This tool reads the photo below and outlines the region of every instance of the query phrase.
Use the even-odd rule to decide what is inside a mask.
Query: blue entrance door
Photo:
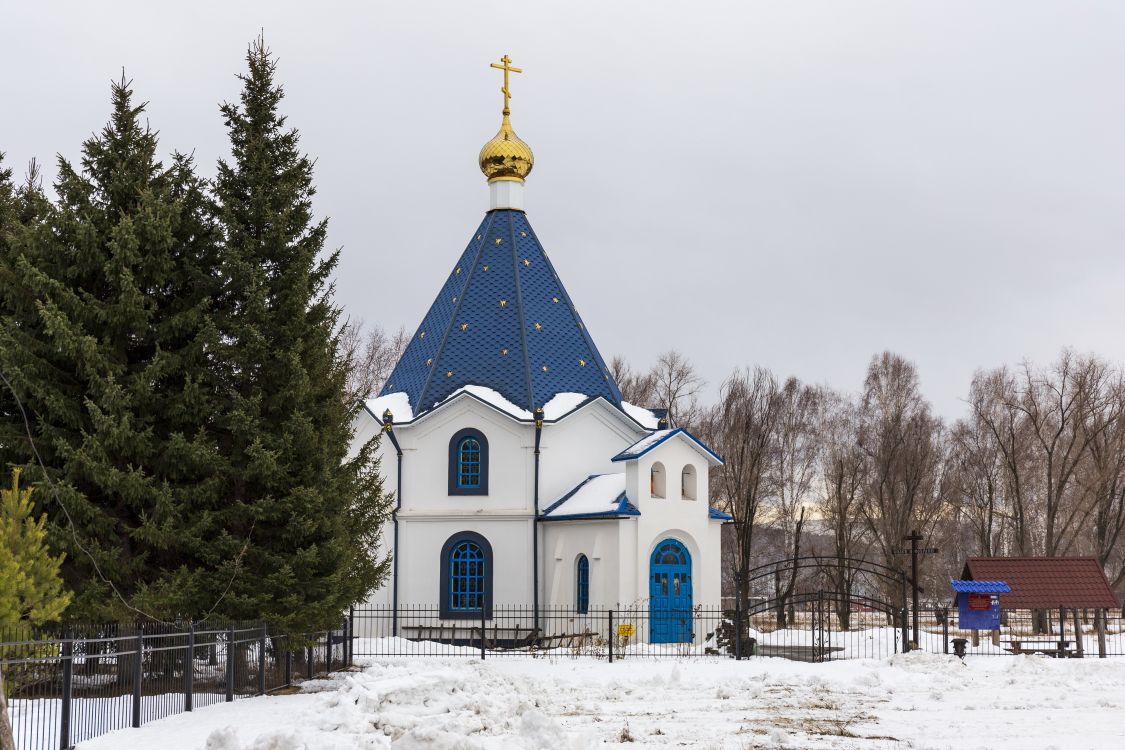
[[[652,555],[650,563],[650,642],[655,643],[683,643],[692,641],[692,592],[691,559],[689,553],[681,543],[673,539],[666,539],[658,544]]]

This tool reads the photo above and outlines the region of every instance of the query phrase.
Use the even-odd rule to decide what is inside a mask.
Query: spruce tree
[[[237,576],[219,611],[228,616],[269,618],[290,633],[334,626],[348,605],[358,601],[384,578],[389,564],[373,557],[379,529],[388,510],[371,444],[349,456],[358,404],[348,403],[345,394],[349,364],[340,344],[341,312],[334,302],[331,278],[339,252],[324,252],[327,221],[313,217],[313,162],[299,150],[299,136],[278,110],[284,91],[275,81],[276,62],[260,38],[249,47],[240,101],[221,106],[231,145],[231,159],[220,163],[214,189],[217,214],[224,236],[220,359],[226,380],[222,451],[232,464],[223,495],[228,508],[216,539],[218,556],[228,554],[249,538],[244,561],[246,575]]]
[[[133,104],[130,84],[123,79],[112,86],[112,116],[102,131],[84,142],[80,168],[59,157],[56,206],[31,191],[22,199],[26,219],[9,226],[0,258],[0,368],[12,383],[30,419],[34,443],[54,482],[40,490],[52,529],[52,547],[65,552],[64,579],[77,595],[67,617],[97,619],[139,619],[140,610],[163,619],[195,616],[212,593],[199,569],[230,564],[213,558],[203,539],[213,525],[208,510],[217,506],[225,469],[210,422],[216,410],[211,355],[218,339],[211,308],[219,286],[216,233],[210,219],[204,183],[195,175],[190,158],[176,154],[168,167],[157,161],[157,136],[143,121],[144,105]],[[27,478],[44,481],[21,417],[10,405],[0,409],[0,461],[24,467]]]
[[[46,541],[46,514],[36,518],[31,489],[20,486],[20,471],[12,470],[10,488],[0,489],[0,626],[10,626],[21,622],[36,625],[58,621],[72,597],[65,591],[59,571],[63,557],[52,555]]]

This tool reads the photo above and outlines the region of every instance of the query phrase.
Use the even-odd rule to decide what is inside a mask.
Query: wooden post
[[[973,629],[971,632],[971,641],[973,647],[978,647],[980,642],[979,635],[979,630]]]
[[[1098,646],[1099,658],[1106,658],[1107,654],[1106,641],[1106,633],[1107,613],[1107,609],[1098,609],[1095,614],[1095,627],[1097,631]]]
[[[1065,635],[1066,613],[1066,609],[1060,606],[1059,613],[1059,636],[1058,657],[1062,659],[1065,655]]]
[[[999,647],[1000,645],[1000,630],[993,630],[989,632],[992,645]]]
[[[1084,649],[1082,625],[1078,609],[1072,609],[1074,624],[1077,654],[1078,658],[1084,658]]]

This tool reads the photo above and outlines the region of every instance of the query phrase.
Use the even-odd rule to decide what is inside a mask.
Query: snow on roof
[[[622,400],[621,405],[626,414],[648,429],[656,429],[659,425],[659,421],[654,412]]]
[[[657,430],[628,447],[612,459],[615,461],[639,457],[659,444],[672,435],[673,430],[669,429]]]
[[[582,404],[591,398],[585,394],[569,392],[558,393],[543,406],[543,418],[548,421],[552,421],[557,420],[568,414]]]
[[[497,391],[487,387],[476,385],[465,385],[455,391],[442,401],[433,403],[434,408],[458,396],[462,392],[471,394],[502,411],[518,419],[525,420],[532,420],[532,413],[523,409],[507,399]]]
[[[641,514],[628,500],[625,494],[625,473],[615,473],[614,474],[592,475],[545,510],[542,514],[544,520],[581,517],[618,516],[624,515],[635,516]]]
[[[610,459],[615,462],[633,460],[640,457],[665,441],[676,436],[681,436],[700,452],[706,456],[712,465],[722,465],[724,461],[697,438],[683,428],[677,428],[669,430],[658,430],[643,438]]]
[[[392,413],[395,422],[408,422],[412,420],[413,414],[407,393],[398,392],[368,399],[365,403],[366,408],[374,415],[377,420],[382,421],[384,412],[389,409]]]

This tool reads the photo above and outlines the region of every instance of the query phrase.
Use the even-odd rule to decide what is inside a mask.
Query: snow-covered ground
[[[438,750],[617,747],[770,748],[938,748],[1010,750],[1120,748],[1125,732],[1125,659],[1060,660],[1022,656],[969,658],[965,663],[951,657],[919,652],[882,659],[809,664],[768,658],[641,661],[628,658],[611,664],[590,658],[378,659],[367,661],[361,670],[306,683],[301,694],[247,699],[161,720],[135,730],[123,730],[79,745],[79,750],[140,747],[167,750],[329,750],[359,748],[431,748]]]

